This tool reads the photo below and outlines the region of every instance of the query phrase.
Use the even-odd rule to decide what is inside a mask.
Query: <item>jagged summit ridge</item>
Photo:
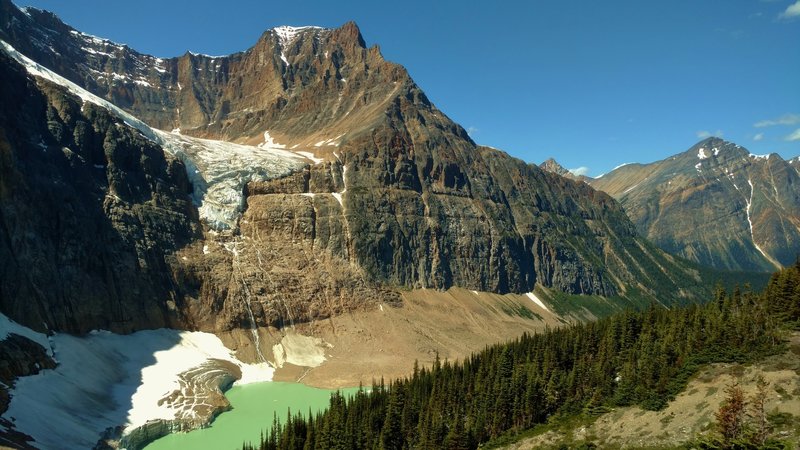
[[[683,152],[654,163],[624,165],[603,176],[589,181],[593,186],[609,193],[620,201],[639,230],[664,249],[702,264],[722,269],[768,271],[792,263],[800,249],[800,192],[797,166],[775,154],[754,155],[741,145],[712,136],[699,142]]]
[[[306,31],[312,30],[313,31],[323,30],[330,31],[329,29],[317,26],[290,26],[285,25],[272,28],[270,31],[279,37],[279,43],[284,46],[292,43],[293,40],[300,34]]]

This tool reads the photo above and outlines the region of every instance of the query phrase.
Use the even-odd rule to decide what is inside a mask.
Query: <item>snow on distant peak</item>
[[[770,155],[768,153],[767,155],[763,155],[749,154],[749,157],[755,159],[768,159]]]
[[[70,33],[83,39],[91,42],[95,44],[100,44],[111,45],[117,47],[122,47],[122,45],[110,40],[89,34],[75,30],[70,30]]]
[[[293,41],[301,32],[308,30],[320,30],[324,28],[316,26],[303,26],[299,27],[287,26],[279,26],[272,29],[273,32],[278,36],[280,44],[283,46],[287,45]]]
[[[705,149],[704,148],[700,148],[698,152],[697,157],[702,160],[703,159],[705,159],[709,157],[710,156],[705,153]]]
[[[202,57],[212,59],[212,60],[225,58],[229,55],[212,55],[201,53],[197,53],[192,51],[188,51],[189,54],[196,57]]]
[[[634,164],[630,162],[625,162],[627,163],[623,163],[613,168],[612,171],[615,170],[616,170],[627,165]]]

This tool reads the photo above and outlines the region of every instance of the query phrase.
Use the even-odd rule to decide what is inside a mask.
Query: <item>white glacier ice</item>
[[[199,209],[200,217],[216,230],[234,229],[244,208],[244,188],[249,181],[261,181],[286,175],[306,165],[306,159],[302,155],[284,150],[285,146],[274,142],[268,131],[264,133],[265,142],[257,147],[213,140],[195,138],[179,134],[176,129],[171,133],[151,128],[142,121],[113,104],[97,96],[24,56],[4,41],[0,40],[3,50],[26,68],[29,73],[65,87],[70,92],[83,100],[105,108],[129,126],[137,130],[146,138],[160,145],[164,150],[177,157],[184,163],[193,188],[193,198]]]

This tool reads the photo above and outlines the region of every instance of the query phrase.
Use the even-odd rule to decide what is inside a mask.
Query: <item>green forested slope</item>
[[[498,436],[513,434],[545,422],[552,416],[601,412],[611,407],[636,404],[648,409],[660,408],[685,386],[688,379],[704,363],[732,361],[744,362],[782,349],[781,334],[785,328],[796,328],[800,322],[800,266],[796,265],[775,273],[763,293],[757,294],[746,288],[728,293],[718,287],[713,300],[704,305],[668,310],[656,305],[642,312],[629,311],[595,322],[553,330],[539,335],[526,335],[511,343],[490,347],[460,363],[437,362],[430,368],[417,368],[411,377],[386,384],[380,382],[350,398],[334,395],[328,410],[309,419],[295,415],[273,424],[272,431],[260,445],[261,449],[473,448]]]

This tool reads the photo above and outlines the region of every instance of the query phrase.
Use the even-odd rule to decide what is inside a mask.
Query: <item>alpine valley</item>
[[[367,47],[357,25],[349,22],[336,29],[285,26],[266,30],[250,49],[222,57],[192,53],[165,60],[72,28],[51,13],[0,0],[0,371],[0,444],[16,448],[140,448],[168,433],[203,427],[231,407],[223,393],[234,384],[288,380],[325,388],[351,387],[406,376],[444,360],[458,360],[490,345],[567,325],[591,322],[623,310],[685,306],[710,300],[717,282],[745,276],[722,271],[766,272],[794,262],[800,237],[798,165],[775,156],[755,157],[736,145],[711,138],[683,154],[651,165],[627,165],[595,180],[574,180],[522,161],[496,149],[475,144],[466,131],[433,105],[402,66],[385,60],[378,46]]]

